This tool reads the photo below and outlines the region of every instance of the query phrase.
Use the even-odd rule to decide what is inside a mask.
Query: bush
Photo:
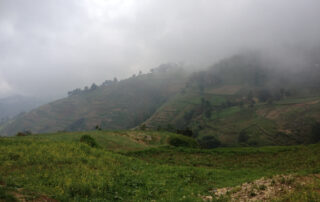
[[[98,125],[97,125],[93,128],[96,130],[102,131],[101,130],[103,129]]]
[[[95,140],[95,139],[90,136],[90,135],[83,135],[82,137],[81,135],[80,142],[85,143],[92,147],[98,147],[98,145]]]
[[[177,147],[187,147],[194,148],[198,147],[198,143],[193,139],[188,137],[180,136],[177,136],[169,138],[169,145],[171,145]]]
[[[320,123],[318,122],[317,122],[313,124],[312,127],[312,132],[311,132],[313,144],[314,143],[320,142]]]
[[[178,129],[177,128],[176,133],[181,134],[185,136],[192,137],[194,135],[192,130],[188,128],[184,128],[186,129]]]
[[[205,136],[200,140],[199,141],[200,145],[202,148],[209,149],[218,147],[222,144],[221,143],[216,137],[212,136]]]
[[[16,136],[25,136],[32,135],[32,132],[27,130],[26,131],[20,132],[17,133]]]
[[[146,124],[142,124],[140,127],[140,130],[145,131],[147,127],[146,128]]]

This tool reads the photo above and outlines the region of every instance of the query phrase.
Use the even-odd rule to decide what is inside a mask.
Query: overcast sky
[[[226,56],[239,52],[243,49],[262,48],[268,50],[280,49],[285,51],[287,47],[312,46],[320,43],[320,0],[314,0],[0,0],[0,97],[15,93],[21,93],[41,97],[60,97],[66,95],[67,91],[75,88],[102,82],[113,77],[124,78],[140,71],[146,72],[151,68],[163,63],[170,62],[183,63],[197,68],[207,66]]]

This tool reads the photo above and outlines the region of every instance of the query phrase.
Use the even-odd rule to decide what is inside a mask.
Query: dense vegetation
[[[113,201],[202,201],[202,196],[214,195],[211,191],[217,188],[234,186],[266,176],[270,177],[279,174],[287,174],[292,173],[303,175],[320,172],[320,145],[252,148],[222,148],[210,150],[204,150],[196,148],[178,147],[169,146],[170,139],[182,137],[176,134],[160,132],[128,131],[111,132],[93,131],[92,132],[70,133],[62,133],[43,135],[33,135],[9,138],[0,138],[0,200],[14,201],[14,198],[33,199],[55,199],[63,201],[84,201],[88,200]],[[320,198],[313,192],[306,192],[307,187],[293,195],[287,195],[282,196],[295,199],[306,197]],[[93,138],[99,147],[92,147],[80,141],[84,136]]]

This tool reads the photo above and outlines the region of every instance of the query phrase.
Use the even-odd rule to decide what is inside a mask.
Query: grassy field
[[[125,131],[106,132],[102,131],[91,131],[89,132],[48,134],[22,137],[0,138],[0,201],[32,200],[39,201],[44,200],[73,201],[203,201],[203,196],[210,196],[214,200],[230,200],[230,196],[217,199],[212,191],[219,188],[233,187],[265,177],[271,177],[280,174],[287,175],[292,174],[303,176],[320,173],[320,145],[271,147],[253,148],[221,148],[206,150],[196,148],[174,147],[169,144],[171,138],[179,138],[179,135],[163,132]],[[291,199],[297,201],[302,198],[308,197],[315,200],[320,200],[319,190],[313,182],[303,186],[297,186],[297,192],[282,193],[276,200]],[[98,147],[92,147],[80,141],[80,137],[87,133],[96,140]]]

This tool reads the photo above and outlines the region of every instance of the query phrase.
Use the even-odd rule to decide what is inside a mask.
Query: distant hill
[[[275,60],[271,60],[257,53],[244,53],[227,58],[204,70],[189,74],[178,66],[170,64],[160,66],[147,74],[134,75],[130,78],[120,81],[115,80],[104,82],[101,86],[93,85],[89,88],[71,90],[68,97],[40,107],[20,116],[0,129],[1,135],[13,135],[20,131],[29,130],[35,133],[44,133],[60,131],[82,131],[91,130],[96,127],[108,130],[129,129],[163,130],[180,133],[196,138],[202,147],[209,148],[220,146],[239,146],[284,145],[310,143],[320,141],[320,65],[319,57],[306,58],[305,63],[298,67],[289,67],[283,66]]]
[[[69,93],[69,97],[42,106],[18,117],[12,122],[4,126],[1,131],[1,135],[13,135],[20,131],[28,130],[34,133],[44,133],[60,131],[75,131],[92,130],[97,126],[104,129],[127,129],[135,127],[144,121],[149,117],[168,99],[179,91],[184,84],[187,77],[186,72],[174,65],[166,64],[152,70],[152,73],[135,76],[125,80],[120,81],[106,82],[100,86],[94,85],[90,88],[83,90],[77,89]]]
[[[20,95],[14,95],[6,97],[0,99],[0,118],[1,122],[3,122],[21,113],[30,111],[30,110],[35,108],[45,103],[45,101],[37,98]]]
[[[278,145],[309,143],[320,140],[320,68],[316,65],[307,65],[302,68],[293,70],[274,66],[274,63],[266,61],[257,54],[242,54],[224,60],[206,70],[195,73],[188,80],[185,87],[154,113],[144,124],[150,129],[179,131],[195,137],[206,147],[227,146],[241,145],[245,146]]]

